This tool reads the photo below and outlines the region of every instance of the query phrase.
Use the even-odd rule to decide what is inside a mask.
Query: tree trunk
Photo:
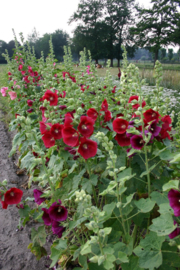
[[[117,59],[118,63],[117,61],[117,67],[120,67],[120,59]]]
[[[111,59],[111,63],[110,66],[113,67],[113,59]]]
[[[154,62],[154,67],[157,59],[158,61],[158,54],[159,50],[158,49],[155,51]]]

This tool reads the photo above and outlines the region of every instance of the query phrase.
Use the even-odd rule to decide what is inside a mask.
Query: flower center
[[[59,132],[57,128],[55,131],[55,133],[58,133]]]
[[[50,97],[50,100],[53,101],[55,99],[52,97]]]
[[[75,133],[71,136],[74,137],[78,137],[78,135],[79,134]]]
[[[58,213],[60,213],[62,210],[60,206],[58,209]]]
[[[87,144],[84,144],[83,147],[84,149],[88,149],[88,148]]]
[[[143,144],[143,138],[140,142],[140,144]]]
[[[87,129],[87,126],[86,125],[82,125],[82,129]]]
[[[126,128],[126,125],[121,125],[121,128],[124,129]]]
[[[154,131],[154,128],[151,128],[151,131]]]
[[[14,196],[14,192],[11,192],[10,195],[13,196]]]
[[[152,117],[155,117],[156,115],[156,113],[154,113],[153,112]]]

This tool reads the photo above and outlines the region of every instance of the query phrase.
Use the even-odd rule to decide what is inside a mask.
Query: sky
[[[18,40],[19,38],[19,33],[22,32],[26,41],[29,33],[30,35],[35,27],[40,37],[47,33],[52,33],[58,29],[65,31],[72,37],[73,35],[73,31],[78,23],[73,23],[70,25],[68,25],[68,20],[77,9],[79,4],[80,0],[49,0],[51,1],[35,0],[28,1],[22,0],[11,0],[7,1],[1,1],[0,6],[1,11],[0,18],[0,40],[3,40],[8,43],[9,41],[14,39],[12,28],[14,29]],[[145,7],[150,7],[150,0],[136,0]]]

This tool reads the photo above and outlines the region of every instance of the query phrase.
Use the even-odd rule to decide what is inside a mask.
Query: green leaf
[[[145,239],[141,239],[139,246],[138,246],[134,249],[134,253],[139,257],[139,266],[146,269],[147,268],[151,270],[154,270],[155,266],[157,269],[162,263],[162,255],[161,248],[162,244],[165,240],[165,237],[163,236],[157,236],[157,234],[153,232],[151,232],[147,235],[146,235]]]
[[[114,255],[110,254],[107,254],[106,257],[106,259],[103,263],[104,268],[108,270],[112,268],[113,268],[114,264],[113,263],[116,259]]]
[[[36,164],[33,162],[35,162],[35,158],[33,154],[30,152],[28,152],[21,160],[21,168],[24,168],[29,169],[30,168],[32,164]]]
[[[151,193],[150,196],[152,200],[153,201],[154,201],[159,205],[163,203],[165,203],[169,202],[168,198],[166,193],[162,193],[155,191]]]
[[[45,231],[45,227],[44,225],[39,227],[38,228],[37,232],[34,228],[32,228],[31,235],[31,239],[33,242],[33,244],[37,244],[36,243],[41,246],[43,246],[46,242],[46,236],[47,236]]]
[[[121,264],[122,270],[143,270],[143,268],[140,268],[139,265],[139,258],[134,256],[135,255],[131,255],[129,258],[129,263],[123,263]]]
[[[55,247],[51,247],[51,254],[50,258],[52,261],[51,266],[50,264],[50,268],[51,268],[56,264],[60,257],[63,251],[59,250],[58,251]]]
[[[171,153],[169,149],[165,149],[167,150],[161,152],[159,155],[160,159],[163,160],[170,160],[174,158],[174,153]]]
[[[67,172],[70,174],[74,171],[77,166],[78,168],[78,164],[75,162],[71,167],[71,169]]]
[[[130,195],[126,197],[126,202],[123,206],[123,208],[127,206],[132,200],[135,193],[131,194]]]
[[[81,224],[88,219],[86,218],[88,217],[83,217],[75,221],[70,221],[69,224],[69,229],[70,231],[75,228]]]
[[[90,241],[87,241],[81,248],[81,253],[80,251],[81,255],[83,255],[93,252],[91,250],[91,246]]]
[[[154,165],[150,167],[148,171],[144,171],[140,176],[141,178],[151,172],[157,165],[155,163]]]
[[[170,213],[172,216],[173,214],[173,210],[170,206],[169,203],[163,203],[165,204],[160,204],[158,212],[161,214]]]
[[[180,153],[176,154],[170,162],[171,164],[174,163],[179,162],[180,160]]]
[[[179,180],[170,180],[168,183],[164,184],[162,188],[164,190],[162,191],[167,191],[168,190],[169,191],[171,189],[178,189],[179,187]]]
[[[83,270],[87,270],[88,268],[87,261],[87,257],[85,256],[79,255],[79,263],[83,268]]]
[[[127,257],[126,253],[119,251],[118,254],[118,259],[123,263],[128,263],[129,261],[128,257]]]
[[[106,269],[102,266],[104,265],[99,265],[95,263],[90,263],[88,264],[89,270],[104,270]]]
[[[40,260],[42,257],[47,255],[47,252],[44,247],[42,247],[38,245],[33,245],[31,242],[28,246],[28,250],[29,248],[34,255],[35,255],[37,260]]]
[[[136,206],[138,207],[141,212],[145,213],[150,212],[153,208],[155,204],[155,203],[153,200],[152,202],[150,198],[145,199],[143,198],[142,198],[138,201],[133,201]]]
[[[175,225],[171,214],[170,213],[167,213],[163,214],[159,217],[152,220],[153,224],[149,227],[150,230],[156,232],[158,236],[163,236],[168,235],[175,230],[177,226]]]
[[[23,218],[28,217],[31,210],[29,206],[27,205],[25,205],[23,209],[21,207],[19,210],[19,214],[21,218]]]
[[[77,189],[80,182],[83,176],[86,171],[85,167],[82,171],[81,169],[81,171],[77,176],[76,174],[73,178],[73,189]]]

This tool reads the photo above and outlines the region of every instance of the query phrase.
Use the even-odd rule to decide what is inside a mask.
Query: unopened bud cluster
[[[79,202],[77,203],[82,202],[83,202],[89,205],[91,205],[91,196],[86,194],[84,190],[80,190],[82,191],[76,191],[75,193],[76,197],[75,202]]]

